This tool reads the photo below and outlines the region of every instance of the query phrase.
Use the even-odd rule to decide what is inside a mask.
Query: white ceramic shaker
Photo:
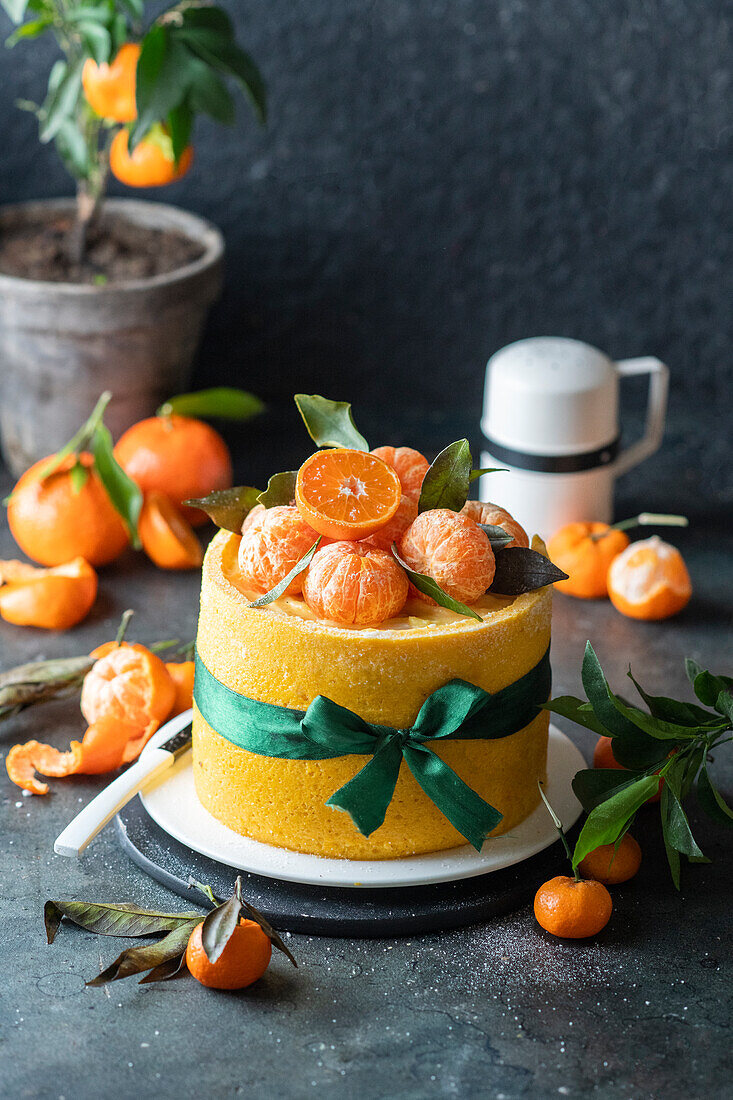
[[[508,471],[481,477],[480,498],[496,502],[510,511],[527,530],[547,538],[565,523],[577,520],[612,521],[614,480],[660,448],[663,434],[668,390],[668,368],[656,358],[644,357],[615,362],[599,350],[583,342],[559,337],[536,337],[514,342],[495,353],[487,364],[484,399],[482,467],[503,467]],[[649,387],[645,432],[641,439],[622,451],[619,445],[619,381],[626,376],[649,374]]]

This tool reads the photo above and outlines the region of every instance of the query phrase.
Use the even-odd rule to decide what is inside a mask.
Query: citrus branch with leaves
[[[171,164],[170,181],[183,161],[190,161],[189,145],[196,114],[203,113],[222,125],[233,124],[236,105],[227,82],[237,85],[248,97],[258,120],[263,123],[266,113],[266,88],[258,67],[238,43],[229,15],[219,8],[186,0],[147,20],[145,0],[0,0],[0,4],[16,28],[7,40],[8,47],[49,34],[55,38],[62,55],[50,69],[45,97],[40,103],[20,100],[17,106],[36,114],[41,144],[54,143],[59,156],[77,184],[77,221],[68,247],[74,264],[83,260],[88,228],[97,217],[107,186],[113,142],[123,136],[124,157],[132,156],[140,143],[148,143]],[[124,48],[134,43],[137,62],[132,91],[134,98],[133,118],[112,110],[100,113],[91,106],[84,86],[100,75],[109,84],[111,71],[106,68]],[[138,172],[137,186],[168,181],[159,178],[147,180]],[[120,72],[120,81],[131,76]]]

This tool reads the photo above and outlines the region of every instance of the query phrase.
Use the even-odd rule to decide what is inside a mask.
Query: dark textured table
[[[128,863],[108,828],[77,863],[53,855],[52,838],[102,784],[98,777],[53,781],[49,798],[24,797],[0,775],[1,863],[0,1096],[54,1098],[230,1096],[436,1097],[477,1096],[506,1100],[521,1097],[681,1098],[730,1095],[730,979],[733,860],[730,838],[691,809],[692,830],[713,864],[685,868],[681,894],[669,882],[653,810],[642,813],[635,828],[645,858],[636,880],[614,891],[615,910],[608,928],[593,942],[560,942],[540,932],[528,905],[508,918],[454,932],[382,942],[291,937],[300,970],[276,957],[265,979],[244,994],[216,994],[188,979],[140,988],[133,979],[91,990],[83,985],[121,950],[122,943],[63,926],[53,947],[45,946],[41,904],[48,897],[130,901],[165,909],[182,908],[181,902]],[[695,524],[674,537],[689,562],[696,593],[688,610],[666,624],[641,624],[620,617],[609,604],[556,598],[553,651],[556,692],[579,691],[579,664],[586,638],[592,639],[612,683],[621,687],[629,660],[643,683],[655,692],[686,692],[682,658],[687,654],[719,671],[731,671],[733,535],[730,529],[731,484],[722,442],[706,442],[679,423],[670,430],[665,452],[620,486],[618,514],[687,507]],[[137,609],[131,633],[141,641],[193,635],[198,608],[195,575],[165,575],[130,552],[102,574],[98,604],[84,625],[59,637],[0,624],[0,668],[44,655],[78,654],[110,636],[124,607]],[[28,712],[0,728],[1,749],[35,736],[63,747],[83,729],[75,703]],[[283,419],[277,412],[268,426],[254,429],[238,460],[242,476],[252,480],[302,453],[302,438],[271,433]],[[733,795],[733,756],[729,746],[714,765],[722,790]],[[562,722],[588,756],[592,737]],[[0,537],[0,557],[15,553],[5,526]],[[705,496],[698,489],[703,471],[713,472]],[[469,417],[455,421],[460,432],[471,429]],[[442,426],[434,446],[451,433]]]

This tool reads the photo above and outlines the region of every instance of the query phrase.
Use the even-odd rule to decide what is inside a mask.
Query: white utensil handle
[[[69,857],[78,857],[90,842],[112,818],[122,808],[152,779],[172,765],[175,758],[172,753],[160,748],[150,749],[135,763],[91,800],[60,834],[54,844],[54,850],[57,854]]]
[[[620,453],[613,467],[614,473],[617,477],[625,473],[659,449],[663,437],[667,403],[669,368],[656,357],[641,357],[632,359],[617,361],[616,366],[620,375],[626,377],[643,374],[649,374],[649,388],[645,430],[641,439]]]

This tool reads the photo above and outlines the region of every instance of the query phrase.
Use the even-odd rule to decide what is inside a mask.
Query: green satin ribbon
[[[529,724],[550,696],[551,675],[548,649],[537,665],[521,678],[493,695],[463,680],[454,679],[432,693],[423,704],[411,729],[403,729],[368,723],[353,712],[319,694],[304,712],[258,701],[239,694],[216,679],[196,652],[194,699],[203,718],[218,733],[233,744],[255,754],[282,759],[321,760],[356,754],[371,757],[356,775],[329,798],[326,804],[347,811],[359,831],[367,837],[382,824],[396,785],[403,759],[422,789],[462,836],[478,850],[503,816],[470,788],[425,742],[437,740],[498,739],[509,736]]]

